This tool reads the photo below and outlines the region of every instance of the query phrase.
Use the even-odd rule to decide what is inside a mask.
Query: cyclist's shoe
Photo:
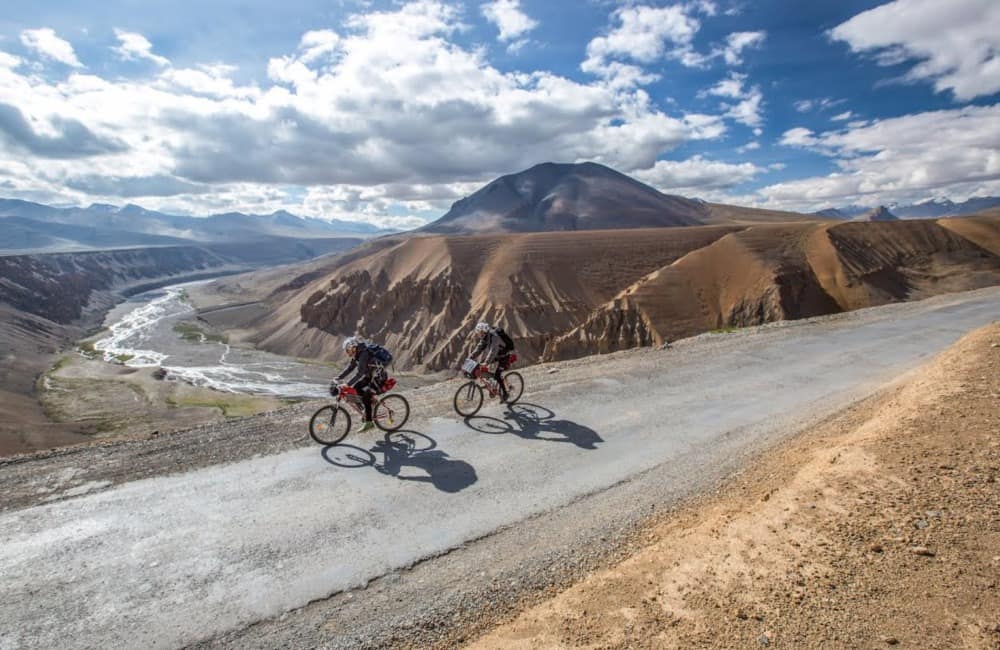
[[[371,421],[365,421],[362,425],[359,431],[360,432],[365,432],[370,430],[374,428],[375,424]]]

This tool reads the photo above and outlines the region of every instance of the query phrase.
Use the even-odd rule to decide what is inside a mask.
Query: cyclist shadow
[[[475,469],[469,462],[451,458],[445,451],[437,449],[437,442],[426,434],[414,431],[406,430],[385,434],[383,439],[375,441],[370,450],[348,444],[326,446],[321,453],[327,462],[335,466],[352,469],[370,467],[381,473],[399,480],[432,484],[438,490],[449,493],[456,493],[474,484],[478,479]],[[407,467],[424,472],[420,475],[404,471]],[[376,454],[382,454],[382,463],[378,462]]]
[[[569,420],[557,419],[555,413],[546,407],[535,404],[521,402],[513,405],[508,405],[503,419],[487,416],[474,416],[465,418],[465,424],[476,431],[489,434],[513,434],[526,439],[571,443],[583,449],[595,450],[598,443],[604,442],[600,435],[591,428]]]

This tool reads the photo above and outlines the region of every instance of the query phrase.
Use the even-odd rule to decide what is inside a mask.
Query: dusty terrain
[[[75,342],[99,328],[107,311],[126,296],[158,286],[212,277],[278,263],[306,259],[325,252],[345,250],[359,243],[359,239],[329,238],[303,242],[292,240],[199,246],[180,246],[66,253],[0,256],[0,456],[87,441],[96,428],[108,428],[109,418],[88,411],[85,403],[81,409],[60,408],[59,417],[52,419],[39,403],[39,386],[54,365],[74,357]],[[137,394],[125,387],[123,392],[95,390],[90,400],[115,405],[117,400],[133,401]],[[108,369],[90,365],[99,381]],[[124,423],[131,414],[120,411],[114,418]],[[178,426],[194,423],[181,417]],[[115,387],[105,382],[99,388]]]
[[[1000,284],[1000,218],[982,216],[954,219],[865,223],[819,222],[462,236],[446,235],[378,240],[328,265],[313,264],[278,285],[273,274],[261,279],[273,291],[264,298],[252,278],[231,280],[207,287],[193,299],[201,306],[237,305],[204,316],[235,337],[279,354],[320,359],[334,359],[343,337],[358,332],[389,345],[399,367],[434,371],[455,366],[474,322],[483,319],[501,324],[516,339],[520,357],[528,361],[563,359],[667,342],[707,331],[826,314]]]
[[[709,489],[801,429],[865,397],[970,331],[996,319],[1000,288],[684,340],[667,350],[633,350],[524,369],[528,399],[509,409],[489,405],[477,418],[456,420],[449,404],[455,384],[402,389],[415,408],[406,430],[390,435],[353,433],[344,445],[323,449],[311,443],[304,429],[314,403],[144,440],[116,441],[0,460],[0,563],[0,647],[177,647],[197,642],[208,648],[451,646],[501,618],[648,543],[645,524],[651,515]]]
[[[470,649],[515,648],[813,647],[998,648],[1000,639],[1000,321],[971,334],[878,399],[850,409],[752,465],[715,494],[657,520],[643,533],[646,546],[616,566],[597,572],[472,643]]]

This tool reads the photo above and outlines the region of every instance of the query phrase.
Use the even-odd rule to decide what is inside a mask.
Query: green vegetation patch
[[[173,330],[180,335],[183,340],[193,343],[213,343],[228,344],[229,341],[227,336],[211,332],[207,333],[201,329],[198,325],[190,322],[181,322],[173,325]]]
[[[123,365],[135,357],[131,354],[119,354],[114,357],[117,362],[123,364]]]
[[[269,409],[267,404],[251,396],[222,394],[224,395],[191,395],[171,396],[166,399],[167,404],[172,407],[191,407],[214,408],[219,409],[226,418],[237,418],[251,416]]]
[[[91,360],[102,358],[102,352],[96,350],[92,341],[85,341],[79,344],[78,349],[81,355]]]
[[[739,330],[740,328],[729,326],[721,328],[708,331],[711,334],[726,334],[735,332]]]

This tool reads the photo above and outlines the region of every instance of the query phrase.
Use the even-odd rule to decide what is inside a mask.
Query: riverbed
[[[225,392],[292,398],[313,398],[327,395],[328,383],[339,370],[326,364],[293,359],[249,348],[230,345],[223,337],[210,333],[208,326],[198,322],[196,309],[187,300],[185,289],[199,283],[188,283],[166,287],[135,295],[109,312],[104,322],[107,332],[94,342],[94,349],[108,361],[121,362],[132,368],[163,368],[169,377],[198,386]]]

